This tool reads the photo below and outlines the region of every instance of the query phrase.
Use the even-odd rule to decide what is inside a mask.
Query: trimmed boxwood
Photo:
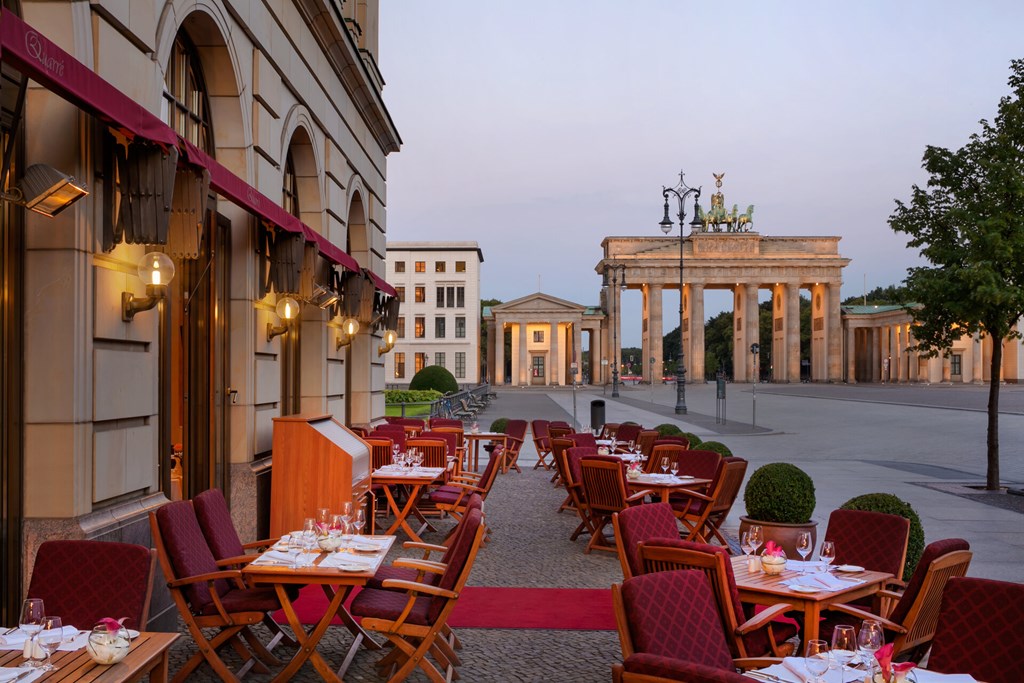
[[[425,367],[417,373],[412,379],[409,386],[409,390],[428,390],[432,389],[445,394],[457,392],[459,388],[458,384],[452,373],[442,366],[435,365]]]
[[[733,455],[730,449],[726,445],[716,441],[704,441],[699,444],[699,450],[704,450],[717,452],[723,457],[730,457]],[[696,449],[692,444],[690,449]]]
[[[814,482],[803,470],[789,463],[776,462],[763,465],[753,473],[747,483],[744,493],[744,501],[748,517],[753,520],[789,524],[803,524],[808,523],[816,505]]]
[[[416,403],[431,403],[443,396],[440,392],[433,390],[409,391],[411,390],[385,390],[385,400],[386,404]]]
[[[502,417],[495,420],[491,423],[489,431],[495,433],[506,433],[507,424],[510,419]]]
[[[669,436],[682,435],[683,433],[679,427],[675,425],[667,423],[663,423],[653,428],[659,433],[659,436]]]
[[[702,448],[703,441],[700,437],[695,434],[688,432],[681,432],[681,436],[685,437],[688,441],[689,445],[689,448],[694,450]]]
[[[903,577],[903,581],[909,581],[919,561],[925,546],[925,537],[922,525],[919,517],[911,505],[893,494],[885,493],[872,493],[855,497],[847,501],[842,505],[840,509],[868,511],[897,515],[910,520],[910,527],[906,561]]]

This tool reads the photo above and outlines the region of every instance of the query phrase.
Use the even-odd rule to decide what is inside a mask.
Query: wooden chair
[[[432,491],[428,496],[438,509],[450,515],[456,519],[461,519],[466,511],[466,506],[469,499],[474,496],[479,496],[482,503],[486,499],[496,478],[499,464],[503,457],[499,451],[491,454],[484,470],[480,473],[466,472],[454,477],[446,484]]]
[[[507,422],[505,431],[506,437],[505,461],[502,467],[502,472],[507,473],[510,469],[514,469],[521,474],[521,470],[517,463],[520,450],[524,443],[527,427],[527,421],[515,419]]]
[[[726,640],[733,657],[767,656],[781,657],[793,654],[793,646],[786,641],[797,633],[797,627],[790,622],[774,622],[793,606],[780,603],[767,608],[752,618],[748,618],[740,599],[729,553],[725,548],[682,540],[676,536],[649,540],[639,545],[638,552],[643,574],[680,570],[698,570],[705,574],[714,594]]]
[[[549,438],[553,439],[558,438],[562,438],[569,434],[573,433],[573,429],[567,424],[561,425],[562,424],[557,425],[553,423],[548,426]]]
[[[679,524],[670,505],[666,503],[652,503],[629,507],[612,515],[617,551],[625,580],[643,572],[639,554],[639,544],[654,538],[679,537]]]
[[[583,457],[580,462],[581,470],[581,481],[592,530],[590,542],[584,552],[588,554],[594,549],[616,552],[616,546],[608,544],[603,532],[605,527],[610,524],[612,514],[621,511],[630,506],[643,503],[644,497],[652,493],[646,490],[631,494],[627,492],[623,463],[617,457],[596,455]]]
[[[679,435],[671,435],[667,436],[660,436],[655,440],[655,445],[668,444],[676,444],[684,446],[686,448],[690,448],[690,441],[686,437]]]
[[[597,440],[595,436],[588,432],[576,432],[566,435],[566,438],[570,439],[575,446],[590,447],[597,448]]]
[[[615,439],[617,431],[620,426],[618,423],[605,423],[602,428],[599,438],[606,440]]]
[[[463,524],[467,525],[459,540],[451,546],[449,559],[435,585],[398,579],[388,579],[382,582],[382,590],[368,588],[361,591],[351,603],[351,613],[362,619],[362,628],[384,634],[394,647],[378,661],[377,666],[382,672],[393,669],[393,674],[387,679],[389,683],[405,681],[415,669],[420,668],[434,683],[444,683],[454,675],[454,670],[461,662],[451,643],[444,637],[448,618],[467,581],[484,533],[480,509],[466,514]]]
[[[569,538],[574,541],[584,532],[593,533],[593,524],[586,505],[585,494],[582,483],[582,471],[581,462],[583,457],[597,455],[597,448],[574,446],[563,450],[563,470],[565,474],[564,481],[568,496],[571,502],[571,508],[575,510],[581,521]]]
[[[392,463],[393,449],[394,442],[389,438],[369,436],[363,439],[370,446],[371,454],[371,472],[391,464]]]
[[[88,630],[104,617],[127,617],[127,626],[146,631],[151,598],[155,559],[155,551],[140,545],[89,540],[50,540],[42,543],[37,552],[26,597],[43,599],[48,614],[60,615],[65,624]],[[83,572],[87,572],[87,580],[83,580]]]
[[[748,463],[745,459],[733,456],[722,458],[724,469],[720,489],[713,495],[714,500],[701,533],[708,541],[713,536],[725,547],[730,547],[720,529],[730,512],[741,489]]]
[[[565,486],[566,478],[566,474],[565,470],[566,464],[564,453],[567,449],[573,447],[573,442],[566,438],[556,438],[552,437],[551,442],[552,459],[555,467],[555,475],[552,479],[556,486]],[[566,497],[559,507],[558,512],[568,509],[575,509],[568,491]]]
[[[613,603],[623,660],[622,664],[613,664],[613,681],[625,683],[659,683],[663,681],[730,683],[749,683],[749,679],[736,673],[737,668],[747,669],[769,665],[778,660],[733,658],[724,630],[714,594],[704,571],[676,570],[639,575],[612,586]]]
[[[407,452],[414,449],[423,454],[423,458],[422,467],[439,468],[448,468],[448,463],[447,458],[448,454],[449,444],[448,440],[441,438],[426,438],[414,437],[406,440],[406,448]]]
[[[374,437],[389,438],[394,443],[398,444],[401,452],[405,452],[406,448],[406,433],[404,428],[400,425],[382,424],[375,428],[368,436],[372,438]]]
[[[428,421],[428,425],[429,429],[434,430],[440,427],[456,427],[460,429],[464,429],[464,425],[463,420],[451,418],[431,417]]]
[[[551,450],[549,430],[549,421],[540,419],[536,419],[530,422],[531,431],[533,440],[538,457],[538,461],[534,464],[534,469],[541,467],[545,469],[551,469],[552,466],[546,460],[547,456],[551,455]]]
[[[687,449],[678,444],[660,444],[656,443],[653,448],[651,454],[646,462],[644,469],[646,473],[661,473],[661,461],[663,457],[668,457],[670,462],[678,462],[682,457],[682,455]]]
[[[990,683],[1019,683],[1024,680],[1024,658],[1022,654],[1024,626],[1021,608],[1024,603],[1024,584],[986,579],[965,577],[950,579],[944,589],[938,619],[938,623],[927,665],[929,670],[941,673],[966,673],[978,680]]]
[[[821,627],[822,637],[830,639],[836,625],[845,624],[857,626],[865,619],[878,619],[887,632],[885,641],[894,643],[894,657],[902,655],[919,662],[927,650],[935,633],[943,590],[950,579],[965,576],[972,558],[968,542],[962,539],[946,539],[931,543],[925,549],[915,571],[902,594],[883,591],[880,596],[892,600],[895,606],[885,614],[875,614],[857,605],[835,604],[830,606]]]
[[[824,538],[834,542],[836,554],[834,565],[849,564],[862,566],[869,570],[891,573],[898,580],[902,579],[906,558],[910,524],[906,518],[896,515],[868,511],[836,509],[830,515]],[[870,605],[870,600],[857,604]]]
[[[443,441],[446,445],[446,456],[445,467],[447,467],[449,462],[453,462],[457,463],[454,471],[461,470],[462,458],[464,451],[460,451],[463,439],[463,434],[462,430],[453,430],[450,428],[440,428],[437,430],[425,430],[418,435],[416,439],[434,439]]]
[[[273,588],[246,588],[239,570],[223,570],[219,568],[201,530],[191,500],[170,502],[150,514],[151,533],[171,597],[198,649],[173,678],[174,683],[185,681],[204,660],[223,681],[235,681],[251,669],[261,673],[269,673],[267,666],[280,664],[252,633],[250,626],[261,622],[266,614],[280,609],[280,603]],[[231,671],[220,657],[217,651],[229,644],[242,659],[243,665],[237,673]],[[217,630],[211,639],[204,634],[203,629]],[[251,650],[246,648],[243,637]]]
[[[638,424],[629,422],[620,425],[616,433],[615,439],[616,441],[624,444],[630,441],[636,441],[643,430],[642,426]]]
[[[644,457],[650,457],[655,442],[660,434],[655,430],[642,430],[637,438],[637,446]]]
[[[716,497],[720,495],[725,483],[725,464],[717,453],[702,451],[685,451],[689,454],[702,454],[715,457],[716,467],[710,475],[699,469],[695,477],[710,479],[710,483],[703,492],[697,490],[681,489],[671,493],[669,501],[675,513],[685,528],[685,540],[708,543],[708,537],[704,534]],[[728,548],[728,543],[723,538],[723,546]],[[681,471],[690,474],[690,472],[680,467]]]
[[[446,434],[450,434],[454,435],[455,445],[454,455],[457,460],[459,470],[464,469],[467,464],[466,461],[467,451],[464,428],[460,426],[439,425],[435,427],[431,426],[429,433]]]

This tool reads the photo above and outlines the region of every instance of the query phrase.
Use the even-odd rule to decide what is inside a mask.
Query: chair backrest
[[[524,440],[527,430],[528,424],[525,420],[517,419],[513,419],[507,421],[505,433],[508,436],[518,440],[521,442]]]
[[[406,417],[389,418],[388,421],[392,424],[396,424],[415,428],[421,430],[425,428],[425,423],[423,419]]]
[[[680,435],[668,435],[666,436],[659,436],[655,441],[655,445],[666,444],[676,444],[684,446],[686,448],[690,447],[689,439]]]
[[[447,467],[447,457],[448,443],[445,439],[439,438],[425,438],[415,437],[406,440],[406,447],[407,451],[415,449],[423,455],[422,467],[443,468]]]
[[[481,474],[480,480],[477,485],[484,492],[480,494],[473,493],[474,496],[481,496],[486,499],[496,479],[497,474],[500,468],[500,464],[504,457],[500,450],[496,449],[489,456],[488,460]]]
[[[588,447],[574,446],[565,450],[565,457],[568,477],[567,483],[573,485],[582,485],[581,461],[583,457],[597,455],[597,447]]]
[[[668,457],[670,462],[679,462],[686,450],[684,447],[678,444],[660,444],[656,443],[648,459],[644,468],[646,472],[655,472],[660,473],[661,461],[663,457]]]
[[[439,588],[459,592],[465,583],[481,540],[484,530],[482,523],[482,510],[478,508],[467,512],[460,523],[464,527],[451,544],[445,555],[447,565],[437,584]],[[448,601],[446,598],[436,597],[431,600],[428,617],[431,622],[435,621]]]
[[[615,438],[617,431],[619,427],[619,423],[608,423],[606,422],[603,426],[600,434],[600,438],[605,439],[611,439]]]
[[[679,535],[679,526],[670,504],[666,503],[652,503],[625,508],[613,516],[613,523],[618,553],[625,579],[643,573],[638,548],[639,544],[654,538],[665,538]]]
[[[458,434],[448,431],[440,431],[428,430],[420,433],[416,438],[419,439],[433,439],[445,441],[447,451],[446,456],[456,457],[457,452],[457,448],[462,444]]]
[[[735,668],[722,626],[715,597],[704,573],[700,571],[676,570],[635,576],[619,584],[613,584],[613,601],[624,659],[637,652],[679,659],[727,670]]]
[[[641,425],[627,422],[620,425],[616,434],[616,441],[623,442],[635,441],[638,437],[643,429]]]
[[[895,654],[931,642],[935,632],[943,590],[950,579],[965,576],[972,558],[968,542],[962,539],[944,539],[930,544],[926,547],[916,568],[902,596],[888,616],[889,620],[906,627],[908,632],[897,637]]]
[[[382,424],[369,433],[369,437],[373,437],[377,436],[391,439],[393,443],[397,443],[403,453],[406,447],[406,433],[403,426],[395,424]]]
[[[730,456],[721,459],[723,468],[719,487],[708,518],[717,526],[723,522],[731,510],[739,494],[748,465],[748,461],[740,457]]]
[[[552,439],[565,437],[573,432],[572,428],[566,424],[567,425],[556,425],[555,423],[549,424],[548,430],[549,438]]]
[[[430,417],[428,422],[429,428],[432,430],[438,427],[457,427],[464,430],[464,424],[462,420],[453,418]]]
[[[1024,627],[1024,584],[978,578],[961,577],[949,579],[942,596],[937,626],[928,660],[927,669],[941,673],[966,673],[985,683],[1018,683],[1024,680],[1024,658],[1022,654]]]
[[[213,488],[205,491],[197,495],[192,499],[195,515],[210,550],[216,560],[240,556],[244,554],[245,550],[235,527],[225,498],[220,489]]]
[[[91,540],[52,540],[43,542],[38,549],[26,597],[43,598],[47,613],[61,616],[65,624],[88,630],[104,617],[128,617],[127,626],[146,631],[151,596],[155,561],[154,551],[141,545]]]
[[[185,500],[167,503],[151,514],[151,528],[161,566],[168,581],[209,573],[217,572],[219,568],[202,532],[191,500]],[[207,583],[196,583],[184,587],[183,595],[194,613],[213,601]],[[219,579],[214,582],[214,589],[221,596],[231,588],[227,580]]]
[[[392,460],[394,442],[390,438],[370,436],[364,439],[371,449],[371,472],[380,468],[391,464]]]
[[[587,504],[591,511],[608,514],[619,511],[628,505],[623,463],[618,457],[593,455],[583,457],[580,462],[581,468],[581,481]]]
[[[831,513],[824,538],[835,543],[835,564],[852,564],[862,566],[869,570],[892,573],[897,579],[902,578],[909,536],[909,520],[901,516],[868,511],[836,509]]]
[[[654,444],[658,437],[659,433],[655,430],[642,430],[637,438],[637,446],[644,456],[649,456],[653,449]]]
[[[565,465],[565,458],[564,454],[567,449],[573,447],[572,441],[566,438],[562,438],[550,437],[551,451],[555,464],[556,470],[564,483],[566,478]]]
[[[566,435],[566,438],[570,439],[576,447],[590,447],[597,448],[596,437],[592,434],[588,432],[579,432]]]
[[[719,466],[723,456],[713,451],[684,449],[678,456],[680,474],[690,475],[702,479],[714,479],[719,470]]]
[[[541,440],[546,440],[549,436],[549,427],[550,423],[548,420],[538,419],[530,421],[530,427],[534,442]]]

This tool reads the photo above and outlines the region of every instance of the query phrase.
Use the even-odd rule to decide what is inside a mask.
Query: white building
[[[417,371],[428,365],[440,365],[449,370],[460,384],[476,384],[481,381],[480,356],[480,266],[484,260],[478,242],[389,242],[387,246],[387,281],[394,286],[402,303],[397,329],[398,339],[393,351],[384,357],[386,382],[390,385],[407,386]]]

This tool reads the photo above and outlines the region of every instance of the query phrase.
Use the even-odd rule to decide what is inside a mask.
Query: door
[[[545,356],[540,354],[531,354],[531,372],[530,385],[544,385],[546,381],[545,364]]]

